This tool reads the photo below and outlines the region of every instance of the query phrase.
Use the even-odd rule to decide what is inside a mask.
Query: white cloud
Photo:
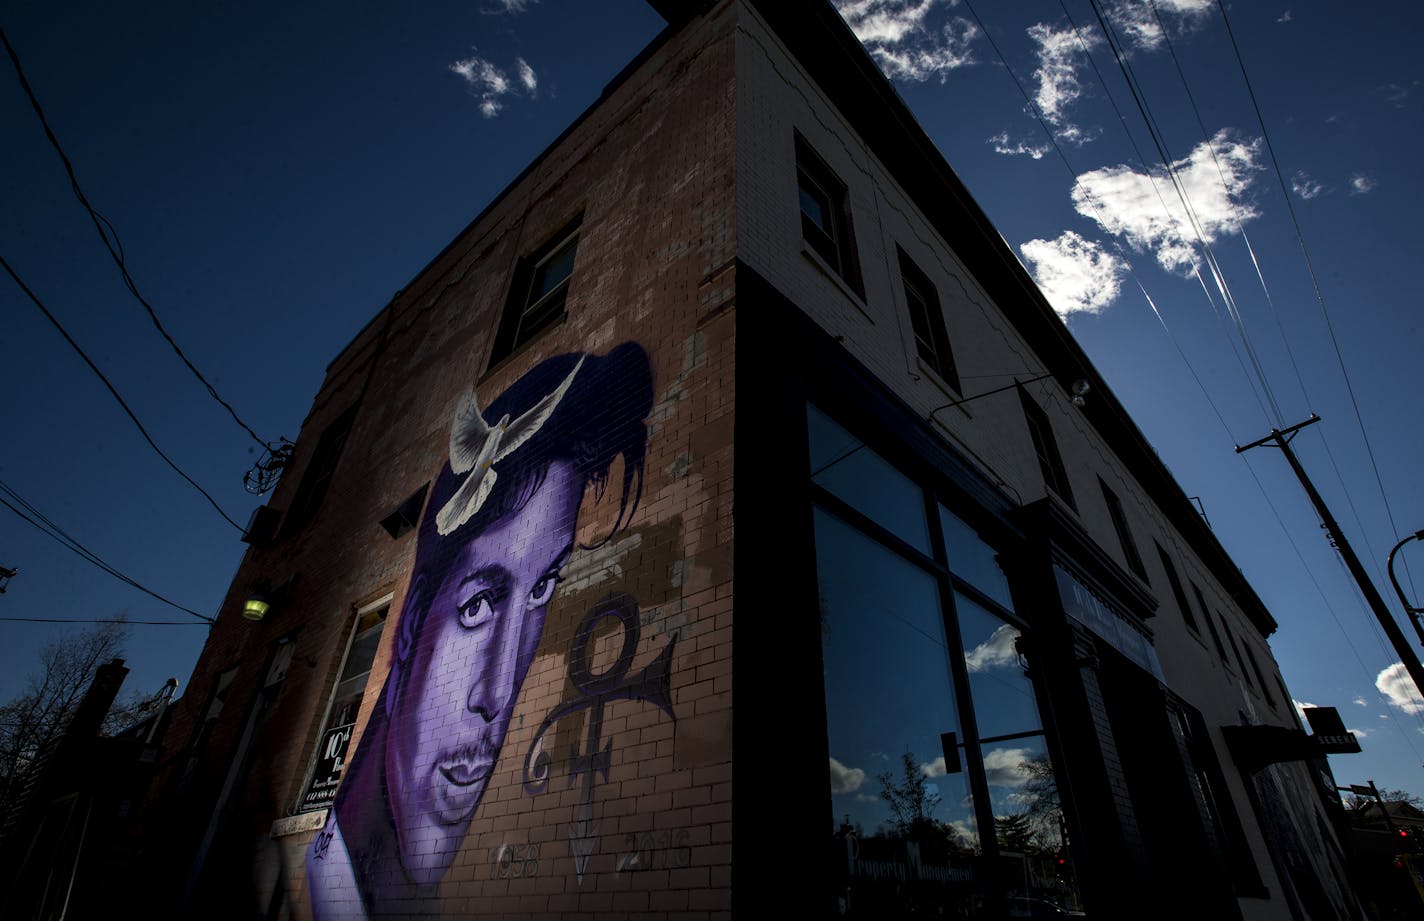
[[[971,45],[979,35],[979,28],[965,17],[953,16],[937,30],[928,26],[928,16],[933,7],[954,5],[943,0],[836,0],[837,10],[886,75],[892,79],[921,82],[937,76],[942,82],[950,71],[974,63]]]
[[[1111,305],[1120,292],[1122,279],[1129,269],[1127,263],[1095,242],[1089,241],[1072,231],[1066,231],[1055,240],[1031,240],[1023,244],[1020,248],[1034,278],[1060,316],[1065,319],[1075,312],[1098,313]]]
[[[538,85],[537,75],[531,66],[522,57],[516,58],[516,67],[520,83],[531,96],[536,93]]]
[[[866,772],[858,768],[849,768],[831,756],[829,763],[831,786],[831,793],[836,794],[852,793],[856,791],[864,784],[866,777]]]
[[[1403,663],[1398,662],[1381,671],[1376,677],[1375,685],[1384,695],[1390,705],[1408,714],[1424,713],[1424,699],[1415,687]]]
[[[1035,23],[1026,32],[1037,48],[1035,52],[1038,63],[1033,75],[1037,85],[1032,97],[1041,115],[1063,140],[1080,145],[1092,140],[1094,134],[1069,120],[1070,110],[1083,93],[1078,70],[1087,57],[1087,51],[1100,43],[1094,32],[1081,35],[1072,28],[1058,29],[1045,23]]]
[[[1290,9],[1286,9],[1281,16],[1277,18],[1276,22],[1281,23],[1286,23],[1292,21],[1293,17],[1293,13]]]
[[[1125,164],[1083,173],[1074,184],[1072,196],[1077,212],[1097,222],[1106,232],[1123,237],[1136,251],[1152,251],[1163,268],[1189,275],[1196,263],[1197,236],[1171,181],[1164,171],[1142,172]],[[1172,165],[1190,203],[1202,238],[1207,244],[1260,214],[1244,196],[1259,169],[1260,140],[1243,141],[1222,130],[1211,141],[1198,144],[1189,154]]]
[[[1305,708],[1314,708],[1316,705],[1312,703],[1299,701],[1292,698],[1291,703],[1296,712],[1299,721],[1303,724],[1308,724],[1304,712]]]
[[[1369,735],[1369,731],[1362,729],[1351,727],[1349,727],[1347,731],[1354,734],[1359,739],[1364,739]]]
[[[1357,705],[1363,707],[1367,707],[1368,703],[1366,699],[1362,696],[1356,696],[1352,701]]]
[[[1350,178],[1351,195],[1370,193],[1376,187],[1377,183],[1373,178],[1361,172],[1356,172]]]
[[[868,803],[879,802],[881,798],[876,795],[872,794],[858,793],[854,798],[856,802]]]
[[[463,79],[470,94],[478,99],[481,113],[486,118],[496,117],[504,109],[504,97],[521,92],[505,71],[490,61],[475,53],[468,58],[459,60],[451,64],[448,69]],[[519,85],[524,93],[533,96],[537,88],[537,76],[531,66],[522,58],[516,58]]]
[[[1010,624],[1001,624],[988,639],[979,644],[965,655],[967,669],[971,674],[1016,663],[1018,657],[1013,645],[1020,632]]]
[[[934,778],[947,775],[947,767],[944,756],[939,756],[934,761],[927,763],[921,764],[920,769],[926,778]]]
[[[493,5],[482,10],[485,14],[505,14],[516,15],[522,13],[530,6],[534,5],[539,0],[494,0]]]
[[[1013,156],[1018,155],[1026,155],[1038,161],[1052,149],[1050,144],[1035,145],[1026,140],[1010,141],[1007,131],[989,138],[986,142],[992,144],[995,152],[1000,154]]]
[[[1129,46],[1144,51],[1156,51],[1164,45],[1163,24],[1167,25],[1184,34],[1199,28],[1215,8],[1213,0],[1156,0],[1152,3],[1143,3],[1138,0],[1124,0],[1112,6],[1108,15],[1119,31],[1124,35]]]
[[[989,785],[1003,787],[1019,787],[1025,784],[1030,776],[1023,766],[1032,756],[1031,750],[1026,748],[993,749],[984,755],[985,772]]]
[[[1310,200],[1330,191],[1324,184],[1311,177],[1305,171],[1300,170],[1293,175],[1291,181],[1291,190],[1303,200]]]

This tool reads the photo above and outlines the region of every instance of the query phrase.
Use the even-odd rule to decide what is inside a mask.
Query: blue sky
[[[1363,735],[1364,754],[1332,759],[1341,783],[1371,780],[1424,794],[1424,708],[1390,678],[1394,661],[1281,457],[1267,448],[1238,457],[1231,448],[1317,412],[1323,419],[1294,443],[1389,601],[1382,560],[1398,536],[1424,527],[1424,492],[1415,475],[1417,327],[1412,218],[1423,189],[1413,158],[1424,140],[1422,73],[1412,46],[1424,23],[1417,3],[1250,3],[1226,7],[1254,100],[1214,0],[1158,0],[1102,7],[1223,281],[1219,285],[1183,214],[1158,152],[1089,3],[857,0],[839,5],[971,191],[1065,316],[1071,329],[1281,623],[1271,642],[1296,700],[1336,706]],[[389,8],[374,4],[249,7],[158,3],[128,10],[91,2],[7,9],[2,22],[91,202],[118,228],[131,274],[186,353],[262,438],[295,437],[327,365],[351,336],[587,105],[662,25],[646,2],[474,2]],[[154,455],[97,380],[9,279],[0,279],[5,325],[0,340],[0,480],[122,572],[189,608],[213,614],[242,556],[236,530]],[[240,523],[257,503],[240,485],[257,447],[183,369],[123,287],[6,62],[0,82],[6,168],[0,187],[0,252],[110,377],[161,446]],[[110,578],[0,507],[0,564],[21,570],[0,602],[0,616],[193,620]],[[170,674],[186,682],[206,631],[200,626],[135,626],[129,688],[155,692]],[[16,692],[54,624],[0,623],[0,698]],[[1424,546],[1404,549],[1424,593]]]

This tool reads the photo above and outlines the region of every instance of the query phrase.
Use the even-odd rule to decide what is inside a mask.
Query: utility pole
[[[1238,454],[1253,448],[1274,443],[1283,453],[1321,518],[1332,546],[1339,552],[1388,638],[1412,679],[1420,695],[1424,698],[1424,668],[1367,573],[1336,521],[1288,444],[1298,431],[1320,420],[1318,415],[1312,414],[1309,419],[1281,430],[1272,429],[1271,434],[1249,444],[1234,448]]]

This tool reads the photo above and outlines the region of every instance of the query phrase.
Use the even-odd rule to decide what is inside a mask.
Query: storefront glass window
[[[930,546],[923,492],[919,487],[858,439],[817,409],[808,407],[811,476],[812,480],[922,552],[929,554]]]

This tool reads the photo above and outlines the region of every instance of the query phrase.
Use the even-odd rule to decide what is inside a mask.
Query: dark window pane
[[[927,555],[931,553],[923,492],[920,487],[814,406],[808,406],[808,426],[812,480]]]
[[[1009,610],[1013,608],[1008,580],[998,562],[998,555],[994,548],[984,541],[976,531],[943,506],[939,506],[940,516],[944,535],[946,555],[950,569],[958,576]]]
[[[536,302],[555,288],[567,281],[572,273],[576,252],[577,237],[572,237],[554,253],[539,265],[535,270],[529,298],[531,303]]]

